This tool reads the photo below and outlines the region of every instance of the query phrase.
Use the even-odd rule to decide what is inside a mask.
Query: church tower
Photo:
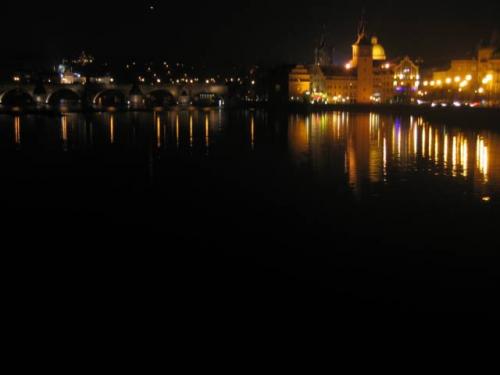
[[[374,78],[373,65],[373,44],[367,34],[365,17],[363,16],[358,29],[358,37],[356,42],[353,46],[353,52],[352,67],[357,69],[357,92],[356,99],[357,103],[366,104],[370,103],[373,95]]]

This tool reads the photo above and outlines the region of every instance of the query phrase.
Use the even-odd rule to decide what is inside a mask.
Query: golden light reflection
[[[460,160],[462,168],[462,175],[467,178],[468,172],[468,143],[466,139],[462,139],[461,148],[461,160]]]
[[[440,149],[439,144],[439,135],[438,130],[436,130],[436,134],[434,140],[435,138],[434,151],[434,156],[436,164],[439,163],[439,153]]]
[[[179,148],[180,142],[180,125],[179,114],[176,114],[175,127],[176,138],[176,142],[177,148]]]
[[[402,132],[401,128],[398,129],[398,133],[397,148],[398,156],[401,156],[402,146]]]
[[[413,128],[413,136],[414,154],[415,156],[418,155],[418,128],[414,123],[412,124]]]
[[[452,141],[452,172],[453,176],[457,176],[457,137],[455,136],[453,136]]]
[[[250,129],[251,147],[253,151],[255,147],[255,121],[253,113],[252,112],[250,119]]]
[[[209,116],[207,113],[205,116],[205,146],[208,148],[210,144],[210,123]]]
[[[192,114],[190,114],[189,119],[189,132],[190,146],[192,149],[194,141],[193,124],[193,118]]]
[[[428,154],[431,159],[433,155],[433,130],[431,126],[429,126],[428,133],[429,133],[428,148]]]
[[[16,145],[20,145],[21,143],[21,123],[20,116],[15,116],[14,121],[14,133],[15,143]]]
[[[449,144],[448,134],[445,134],[444,137],[444,146],[443,154],[444,166],[447,167],[448,165],[448,142]]]
[[[384,179],[386,182],[387,178],[387,156],[388,158],[387,151],[387,140],[384,136],[383,141],[383,171]]]
[[[489,149],[484,138],[479,136],[477,139],[477,145],[476,143],[477,153],[476,157],[477,163],[477,167],[479,171],[482,175],[485,183],[489,182]]]
[[[346,172],[349,182],[357,194],[366,181],[373,183],[390,182],[391,168],[397,168],[404,172],[416,170],[428,173],[433,176],[440,175],[465,179],[472,182],[482,184],[491,180],[491,148],[487,143],[488,137],[479,137],[457,130],[450,130],[443,126],[431,125],[422,118],[415,118],[410,121],[406,118],[388,120],[367,114],[357,114],[343,124],[343,115],[335,113],[326,117],[318,115],[290,117],[288,137],[294,159],[300,161],[306,155],[317,174],[323,169],[325,174],[331,173],[327,169],[332,167],[332,162],[325,159],[341,158],[338,162]]]
[[[159,115],[156,115],[156,134],[157,144],[157,148],[161,148],[162,144],[161,133],[161,120]]]
[[[428,157],[427,156],[426,138],[426,133],[425,129],[422,129],[422,153],[424,158]]]
[[[64,150],[67,150],[68,134],[68,129],[67,116],[62,116],[61,121],[61,136]]]
[[[369,114],[369,136],[370,142],[369,146],[370,148],[368,158],[370,178],[371,182],[377,182],[381,181],[384,175],[384,161],[383,163],[384,156],[383,154],[384,150],[381,143],[380,115],[376,114]]]
[[[114,114],[111,114],[110,119],[109,127],[110,131],[110,143],[113,144],[114,144],[115,140],[115,119]]]

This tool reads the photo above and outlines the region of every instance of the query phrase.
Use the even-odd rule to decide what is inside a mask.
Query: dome
[[[386,60],[386,57],[385,50],[382,45],[378,43],[378,39],[375,35],[371,38],[371,42],[373,47],[373,60],[376,61],[382,61]]]

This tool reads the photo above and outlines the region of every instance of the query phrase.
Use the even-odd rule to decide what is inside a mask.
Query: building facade
[[[289,93],[291,101],[304,101],[328,103],[358,103],[362,104],[377,103],[388,103],[393,101],[397,94],[397,86],[395,80],[395,69],[401,64],[395,64],[387,60],[386,52],[375,36],[370,38],[366,29],[366,23],[362,21],[358,29],[357,39],[352,48],[352,60],[344,66],[336,66],[328,61],[323,50],[325,44],[323,38],[319,48],[315,49],[315,63],[311,65],[298,65],[289,72]],[[412,63],[417,71],[414,75],[418,76],[418,68]]]
[[[423,94],[431,97],[452,100],[459,100],[463,102],[474,102],[481,103],[485,105],[500,105],[500,44],[494,35],[489,43],[479,45],[476,56],[468,59],[451,60],[449,69],[445,70],[434,71],[431,78],[423,82],[424,90]]]

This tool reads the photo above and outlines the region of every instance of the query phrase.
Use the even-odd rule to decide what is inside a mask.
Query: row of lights
[[[468,74],[465,78],[465,80],[461,80],[463,79],[459,76],[456,76],[454,79],[450,78],[445,79],[445,83],[448,85],[452,84],[453,82],[459,84],[459,86],[464,87],[468,85],[468,82],[472,81],[472,75]],[[431,80],[433,81],[424,81],[424,86],[442,86],[444,81],[440,80],[435,80],[437,81]],[[492,82],[493,78],[493,74],[489,74],[483,78],[482,83],[485,84]]]
[[[387,70],[391,68],[391,64],[390,63],[386,63],[382,65],[381,68]],[[351,70],[353,68],[352,63],[348,63],[344,65],[346,70]]]

